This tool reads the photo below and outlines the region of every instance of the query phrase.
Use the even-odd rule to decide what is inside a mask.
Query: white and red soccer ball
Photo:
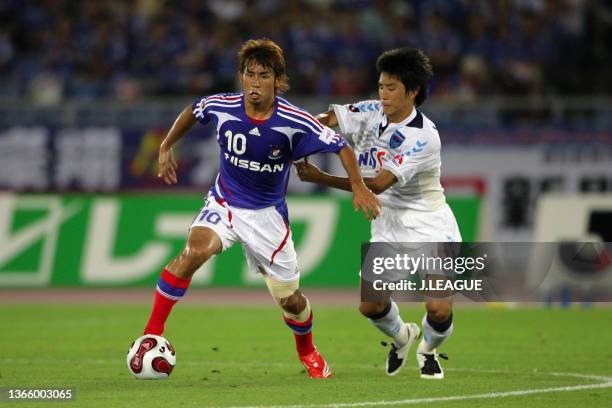
[[[127,358],[127,365],[130,372],[138,379],[163,379],[168,377],[171,373],[176,363],[176,353],[174,348],[168,340],[161,336],[148,334],[140,337],[133,342],[128,351]]]

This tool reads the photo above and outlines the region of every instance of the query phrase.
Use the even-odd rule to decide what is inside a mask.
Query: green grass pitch
[[[315,342],[332,367],[335,378],[328,380],[310,380],[296,358],[292,334],[283,324],[279,310],[272,307],[218,307],[178,304],[170,318],[165,335],[177,349],[177,365],[170,379],[159,381],[140,381],[131,377],[126,368],[126,352],[132,340],[139,336],[148,316],[149,306],[121,305],[112,306],[88,305],[0,305],[0,387],[75,387],[75,401],[55,403],[51,406],[84,407],[113,407],[304,406],[354,407],[418,405],[454,407],[612,407],[612,309],[602,308],[564,310],[536,308],[510,310],[458,307],[455,313],[455,333],[441,350],[449,355],[450,361],[443,361],[447,377],[444,381],[420,380],[412,352],[405,370],[395,377],[387,377],[383,370],[387,350],[379,344],[383,337],[351,307],[315,307]],[[403,305],[404,319],[421,322],[422,308]],[[0,407],[42,407],[40,402],[0,403]]]

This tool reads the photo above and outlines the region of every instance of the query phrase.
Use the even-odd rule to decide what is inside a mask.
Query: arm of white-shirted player
[[[339,177],[323,172],[315,166],[309,163],[306,159],[304,162],[300,162],[294,163],[297,169],[298,175],[302,181],[311,182],[346,191],[352,191],[351,183],[349,179],[345,177]],[[365,185],[375,194],[380,194],[397,182],[397,177],[390,172],[382,169],[376,177],[363,178]]]
[[[328,110],[327,112],[321,113],[316,116],[317,119],[323,124],[329,127],[333,128],[338,126],[339,124],[334,110]]]
[[[397,182],[397,177],[387,170],[381,170],[376,177],[367,177],[363,179],[366,186],[376,195],[380,194]],[[323,172],[321,184],[334,188],[336,188],[348,191],[352,191],[349,179],[335,176]]]
[[[347,145],[337,152],[343,166],[348,175],[348,179],[353,193],[353,205],[356,212],[360,208],[368,220],[372,220],[370,214],[375,218],[380,215],[380,203],[376,197],[369,188],[365,185],[353,150],[350,146]]]
[[[371,178],[365,178],[364,181],[367,186],[376,194],[380,194],[385,191],[393,185],[398,181],[396,176],[390,172],[384,169],[382,169],[375,177]]]

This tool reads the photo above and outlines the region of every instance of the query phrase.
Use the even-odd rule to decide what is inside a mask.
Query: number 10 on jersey
[[[244,134],[238,133],[234,135],[229,129],[223,135],[228,139],[227,146],[228,151],[237,155],[242,155],[246,150],[246,138]]]

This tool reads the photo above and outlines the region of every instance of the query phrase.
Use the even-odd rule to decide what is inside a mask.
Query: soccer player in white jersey
[[[435,124],[416,108],[426,100],[428,83],[432,76],[432,68],[428,58],[420,49],[401,48],[388,51],[382,54],[377,61],[379,100],[371,100],[345,105],[331,105],[329,111],[318,116],[321,122],[331,127],[339,126],[341,133],[352,139],[366,185],[378,196],[383,208],[381,215],[371,223],[371,242],[461,242],[461,237],[454,215],[446,202],[440,182],[440,139]],[[387,360],[386,373],[395,376],[404,364],[411,345],[420,335],[420,328],[414,323],[405,324],[393,299],[388,295],[386,301],[376,302],[361,301],[359,310],[379,329],[393,339]],[[452,302],[449,298],[426,298],[426,313],[422,320],[424,336],[417,348],[417,359],[422,378],[441,379],[444,375],[436,350],[452,333]],[[298,175],[303,180],[349,191],[351,187],[347,179],[323,173],[315,166],[305,161],[296,164]]]
[[[305,111],[277,96],[288,88],[283,50],[268,38],[244,42],[239,53],[239,73],[243,91],[239,93],[218,94],[199,99],[184,109],[160,146],[159,157],[159,176],[168,184],[177,183],[176,166],[171,147],[198,122],[215,126],[220,150],[220,170],[215,183],[208,193],[204,206],[192,223],[184,250],[165,267],[158,282],[153,309],[144,333],[161,335],[172,307],[185,293],[195,271],[212,256],[227,249],[237,242],[241,243],[249,268],[263,275],[270,293],[284,312],[284,320],[294,334],[299,358],[312,378],[331,377],[331,370],[314,345],[311,333],[313,318],[309,302],[299,289],[299,272],[289,224],[285,195],[292,162],[310,154],[334,152],[338,154],[351,180],[355,210],[362,209],[368,218],[379,215],[378,199],[364,184],[353,151],[343,138]]]

